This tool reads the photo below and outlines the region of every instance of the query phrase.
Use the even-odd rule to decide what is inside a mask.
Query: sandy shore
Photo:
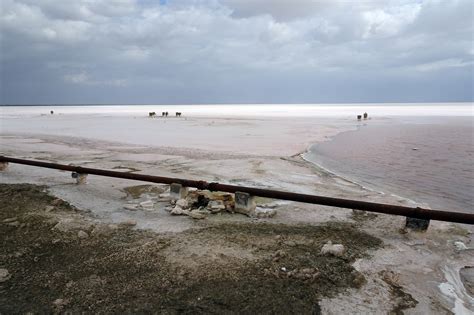
[[[18,157],[157,175],[191,178],[347,198],[406,205],[413,205],[409,200],[368,190],[332,175],[306,162],[299,156],[310,144],[328,139],[342,131],[356,129],[357,123],[350,119],[305,117],[194,117],[155,119],[143,117],[64,115],[2,119],[1,154]],[[351,223],[359,230],[381,240],[383,244],[380,248],[369,250],[367,257],[357,257],[350,265],[367,279],[361,287],[348,287],[329,296],[318,297],[318,304],[322,312],[330,314],[351,313],[384,313],[400,311],[416,314],[455,312],[461,314],[474,310],[474,301],[465,288],[459,274],[460,268],[471,265],[474,260],[474,249],[460,250],[457,242],[461,242],[471,249],[474,245],[473,227],[445,223],[433,222],[426,233],[400,233],[404,218],[379,215],[360,218],[349,210],[287,202],[271,201],[278,214],[273,218],[256,220],[272,224],[283,223],[288,226],[303,225],[318,226],[329,222]],[[87,185],[74,185],[69,173],[12,164],[0,177],[2,183],[27,183],[47,185],[50,193],[66,201],[83,212],[86,219],[102,224],[117,224],[131,220],[135,221],[137,230],[147,229],[152,233],[184,233],[200,225],[189,217],[172,216],[162,207],[155,207],[154,211],[130,211],[123,208],[128,203],[125,188],[142,183],[101,177],[89,176]],[[238,215],[208,216],[207,224],[218,226],[237,222],[252,223],[255,219]],[[181,248],[182,259],[191,259],[197,254],[192,243]],[[405,305],[397,297],[409,295],[415,301]]]

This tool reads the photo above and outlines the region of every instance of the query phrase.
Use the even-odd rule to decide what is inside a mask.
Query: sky
[[[474,100],[474,22],[472,0],[362,0],[358,1],[314,0],[54,0],[0,0],[0,104],[176,104],[251,103],[359,103],[398,102],[470,102]]]

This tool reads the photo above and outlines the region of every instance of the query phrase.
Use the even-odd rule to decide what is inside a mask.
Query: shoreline
[[[404,217],[381,215],[357,215],[348,210],[302,203],[259,201],[264,204],[271,203],[277,213],[275,217],[264,219],[253,219],[240,215],[209,216],[202,224],[188,217],[172,216],[160,206],[153,211],[131,211],[123,208],[128,203],[126,190],[141,183],[136,182],[90,176],[87,185],[75,185],[69,173],[30,167],[18,167],[12,164],[5,172],[0,173],[3,184],[25,183],[47,185],[50,193],[78,209],[96,223],[117,225],[133,219],[136,223],[132,231],[147,231],[161,235],[172,234],[180,238],[205,224],[218,226],[237,223],[265,223],[278,226],[289,226],[299,230],[304,225],[319,226],[335,223],[348,224],[363,232],[382,240],[384,246],[369,253],[368,257],[357,259],[351,266],[368,280],[361,289],[353,288],[331,297],[324,297],[319,304],[323,312],[346,313],[351,310],[363,313],[392,309],[401,300],[390,292],[394,285],[418,302],[410,311],[421,313],[438,313],[451,310],[455,302],[461,299],[467,309],[474,308],[457,277],[447,279],[443,271],[447,268],[456,272],[474,262],[474,250],[457,250],[455,242],[460,242],[470,248],[474,243],[474,227],[433,221],[427,232],[401,234],[400,230],[404,224]],[[398,198],[369,191],[305,160],[302,156],[301,142],[298,146],[279,148],[304,137],[309,125],[314,131],[313,138],[325,140],[330,135],[345,129],[348,125],[326,126],[316,124],[312,118],[303,124],[285,120],[277,124],[263,123],[264,127],[270,126],[280,133],[288,132],[287,136],[278,138],[272,143],[273,151],[260,150],[251,155],[246,152],[245,143],[235,143],[233,154],[224,154],[221,147],[209,144],[208,148],[217,150],[184,149],[185,143],[179,148],[153,147],[86,138],[62,136],[35,137],[18,135],[13,138],[2,135],[2,154],[109,169],[119,169],[171,177],[185,176],[190,178],[299,192],[386,203],[406,205],[406,201],[402,201]],[[219,132],[227,136],[228,122],[207,129],[208,120],[198,120],[199,124],[193,127],[207,132],[199,136],[212,144],[213,138],[207,138],[208,134]],[[248,124],[244,121],[235,121],[231,128],[245,128],[245,133],[258,134],[262,125]],[[459,294],[454,298],[440,291],[439,285],[448,282]],[[221,247],[208,246],[205,251],[212,257],[219,257]],[[196,254],[193,250],[200,242],[190,242],[185,249],[190,255]],[[250,144],[265,144],[266,137]],[[178,140],[192,143],[192,139],[183,137]],[[58,124],[52,127],[63,127],[67,124]],[[225,251],[223,257],[234,251]],[[331,239],[323,236],[324,242]],[[364,303],[368,298],[372,303]]]
[[[368,124],[354,130],[342,131],[328,141],[320,142],[313,145],[303,154],[303,158],[340,177],[360,185],[366,189],[403,198],[424,208],[435,209],[451,209],[458,212],[469,212],[473,205],[472,197],[466,197],[473,188],[472,183],[474,179],[472,171],[473,164],[469,159],[469,141],[456,141],[456,137],[467,138],[472,130],[472,119],[463,120],[417,119],[394,121],[388,125],[382,124]],[[351,152],[353,159],[345,152]],[[456,155],[449,153],[455,149]],[[458,174],[462,168],[462,173]]]
[[[377,188],[375,184],[372,187],[361,184],[356,179],[352,179],[347,175],[340,174],[335,171],[330,169],[315,161],[311,161],[307,159],[304,155],[309,154],[315,154],[310,151],[312,146],[321,144],[322,142],[317,142],[319,143],[314,143],[309,146],[308,149],[303,152],[297,154],[301,159],[307,162],[311,166],[316,167],[325,172],[340,179],[348,182],[355,185],[359,186],[361,189],[377,193],[383,195],[388,195],[404,200],[415,207],[423,204],[408,197],[399,195],[393,192],[382,190],[382,188]],[[323,142],[327,142],[332,141],[338,136],[343,133],[350,132],[357,132],[360,128],[356,128],[358,129],[341,131],[341,132],[333,136],[329,139],[324,141]],[[423,207],[429,209],[434,209],[429,205],[424,204]]]

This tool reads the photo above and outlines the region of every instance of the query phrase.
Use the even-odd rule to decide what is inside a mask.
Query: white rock
[[[321,252],[321,254],[328,254],[340,257],[341,256],[343,255],[345,251],[345,247],[341,244],[333,244],[331,243],[333,242],[329,241],[322,247]]]
[[[224,210],[226,208],[224,202],[221,200],[210,200],[207,206],[208,209],[213,210]]]
[[[189,208],[188,207],[188,201],[184,199],[180,199],[176,201],[176,206],[178,206],[183,209]]]
[[[206,209],[202,207],[196,210],[191,211],[193,212],[198,213],[205,215],[209,215],[213,213],[213,212]]]
[[[84,231],[80,230],[78,233],[78,237],[81,239],[84,239],[89,237],[89,235]]]
[[[154,205],[152,201],[150,200],[146,200],[148,201],[141,202],[140,205],[143,209],[148,210],[152,210],[154,207]]]
[[[10,279],[11,276],[8,270],[3,268],[0,268],[0,283],[4,282]]]
[[[254,216],[255,216],[259,218],[271,218],[275,216],[276,214],[276,209],[258,207],[255,209]]]
[[[138,210],[138,205],[136,204],[129,204],[131,205],[126,205],[125,204],[124,209],[134,211]]]
[[[2,221],[2,222],[7,223],[13,222],[17,220],[17,217],[10,217],[12,218],[8,218]]]
[[[459,251],[461,251],[469,249],[464,243],[460,241],[458,241],[454,242],[454,244],[455,248]]]
[[[193,218],[194,219],[205,219],[206,217],[207,216],[199,212],[195,211],[191,211],[190,213],[189,211],[189,216]]]
[[[180,207],[179,206],[175,206],[171,211],[171,214],[174,215],[189,215],[189,211],[185,210],[184,210]]]

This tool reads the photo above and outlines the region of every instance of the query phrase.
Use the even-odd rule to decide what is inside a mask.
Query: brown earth
[[[118,225],[101,223],[93,219],[89,213],[74,208],[65,202],[48,194],[45,187],[23,184],[9,185],[0,183],[0,268],[8,270],[10,278],[0,282],[0,313],[5,314],[30,312],[39,313],[61,312],[114,313],[157,313],[319,313],[318,301],[324,297],[331,297],[347,289],[361,287],[366,279],[351,266],[354,260],[368,255],[368,250],[382,246],[380,240],[358,230],[353,224],[335,223],[315,226],[260,223],[250,220],[245,223],[223,223],[197,222],[194,229],[175,234],[160,234],[131,228],[133,222]],[[320,254],[321,247],[329,240],[343,244],[347,250],[341,258]]]

